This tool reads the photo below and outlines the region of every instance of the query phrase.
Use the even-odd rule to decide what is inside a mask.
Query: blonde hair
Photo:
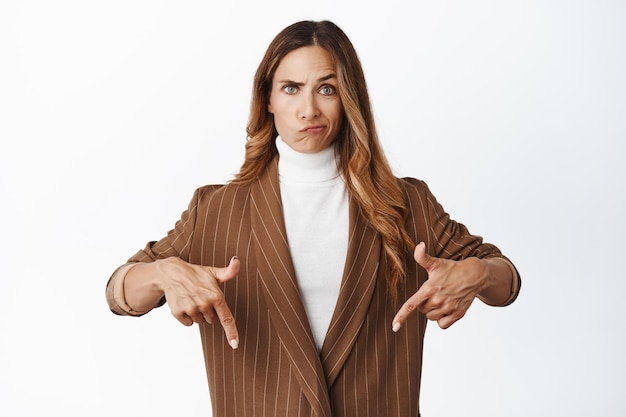
[[[339,169],[344,178],[349,194],[373,229],[381,235],[385,258],[384,267],[389,292],[394,302],[397,298],[398,287],[405,275],[406,261],[410,256],[414,244],[405,229],[404,224],[407,209],[404,194],[388,163],[380,145],[376,130],[365,79],[360,61],[352,44],[343,31],[330,21],[302,21],[289,26],[279,33],[270,44],[255,74],[250,115],[247,130],[248,140],[246,144],[245,159],[239,172],[234,179],[233,183],[249,183],[256,180],[278,153],[274,142],[278,134],[273,123],[273,115],[269,113],[267,108],[271,91],[273,76],[282,58],[290,52],[301,47],[316,45],[325,49],[331,56],[336,67],[339,94],[344,110],[344,118],[340,132],[335,140]]]

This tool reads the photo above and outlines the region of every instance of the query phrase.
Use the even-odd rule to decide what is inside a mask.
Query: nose
[[[302,120],[308,120],[313,119],[319,115],[319,108],[316,101],[314,96],[309,94],[303,95],[300,103],[299,116]]]

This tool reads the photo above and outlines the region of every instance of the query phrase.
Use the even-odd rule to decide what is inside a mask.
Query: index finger
[[[239,338],[238,331],[236,326],[235,319],[230,309],[224,299],[218,303],[216,303],[213,307],[217,315],[224,330],[227,339],[229,344],[233,349],[237,349],[239,342]]]
[[[410,297],[401,307],[392,321],[392,330],[395,332],[399,331],[406,321],[410,315],[420,308],[420,306],[429,298],[420,288],[417,292]]]

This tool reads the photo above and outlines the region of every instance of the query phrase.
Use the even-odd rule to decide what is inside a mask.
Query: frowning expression
[[[340,129],[343,118],[343,108],[337,89],[337,77],[335,67],[329,53],[319,46],[307,46],[291,51],[281,61],[274,75],[268,108],[269,112],[273,114],[276,130],[286,144],[298,152],[315,153],[327,148],[335,139]]]

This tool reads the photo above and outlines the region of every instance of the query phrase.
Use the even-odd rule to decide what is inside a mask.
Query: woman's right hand
[[[219,322],[224,329],[228,341],[233,349],[237,348],[239,341],[238,333],[234,317],[227,304],[219,284],[236,278],[240,267],[240,263],[237,257],[233,257],[228,266],[221,268],[191,264],[175,257],[158,260],[158,286],[163,292],[172,313],[176,319],[186,326],[205,322],[211,324]]]

